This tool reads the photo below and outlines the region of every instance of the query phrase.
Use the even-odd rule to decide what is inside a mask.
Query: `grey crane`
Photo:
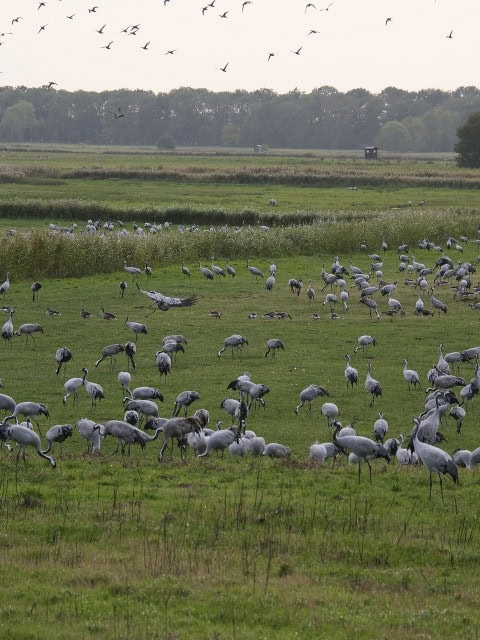
[[[350,386],[353,390],[353,386],[358,384],[359,375],[357,369],[350,364],[350,360],[351,358],[349,354],[345,354],[345,370],[344,375],[347,382],[347,392],[350,384]]]
[[[387,420],[383,418],[383,413],[379,411],[378,415],[378,419],[374,422],[373,429],[373,434],[376,442],[384,443],[385,436],[388,430],[389,426]]]
[[[131,363],[134,370],[136,367],[135,359],[136,351],[136,347],[135,343],[130,342],[126,342],[124,346],[125,350],[125,355],[127,356],[128,362],[128,369]]]
[[[140,399],[154,400],[159,399],[162,403],[164,399],[163,395],[158,388],[154,387],[147,386],[135,387],[130,394],[132,399],[136,400]]]
[[[207,279],[212,280],[214,279],[214,274],[209,268],[205,267],[202,266],[200,262],[198,263],[201,274]]]
[[[284,350],[284,344],[280,339],[274,338],[270,338],[272,339],[267,340],[267,351],[265,352],[265,356],[266,358],[271,351],[272,357],[273,358],[275,358],[276,352],[279,349]]]
[[[39,291],[42,287],[41,283],[37,281],[34,281],[31,286],[32,296],[32,300],[34,303],[37,298],[38,300],[38,293]]]
[[[378,305],[376,301],[372,298],[366,297],[362,297],[359,302],[363,304],[368,307],[370,317],[372,316],[372,312],[374,312],[376,316],[377,319],[380,319],[380,315],[378,311]]]
[[[123,298],[126,290],[128,287],[128,285],[126,281],[123,280],[119,282],[120,293],[121,298]]]
[[[103,436],[103,425],[98,424],[94,421],[86,418],[80,418],[75,424],[76,427],[79,433],[87,442],[87,450],[90,452],[100,451],[101,443]]]
[[[300,294],[303,286],[303,282],[302,279],[290,278],[288,282],[290,288],[292,293],[296,294],[298,297]]]
[[[240,354],[244,344],[248,345],[248,341],[246,337],[242,336],[239,334],[234,334],[224,339],[223,347],[218,351],[217,356],[221,357],[222,353],[228,348],[231,348],[233,357],[235,351]]]
[[[404,379],[407,383],[409,391],[411,390],[411,386],[413,385],[415,390],[420,383],[419,374],[414,370],[408,368],[408,362],[406,357],[404,360],[403,375]]]
[[[10,440],[19,444],[19,448],[16,459],[18,465],[20,453],[22,453],[23,459],[26,465],[25,452],[28,445],[35,449],[39,456],[48,460],[53,468],[55,468],[56,464],[53,458],[47,455],[46,452],[42,451],[40,437],[36,432],[27,427],[17,424],[9,425],[3,423],[0,427],[0,440]]]
[[[185,417],[186,417],[188,408],[191,404],[200,398],[200,394],[195,391],[186,390],[178,394],[175,400],[173,409],[172,418],[177,417],[181,409],[183,408]]]
[[[80,312],[80,317],[84,319],[91,319],[93,316],[93,314],[89,311],[83,308],[82,308]]]
[[[125,421],[119,420],[108,420],[103,426],[103,437],[111,435],[117,439],[117,447],[112,455],[115,455],[120,448],[122,456],[125,455],[126,448],[130,456],[130,448],[131,444],[139,444],[143,450],[147,443],[157,439],[159,434],[162,430],[161,426],[156,428],[153,436],[150,435]]]
[[[211,269],[214,274],[218,277],[226,277],[226,274],[223,268],[222,268],[213,262],[214,260],[214,256],[211,256]]]
[[[173,439],[181,440],[188,434],[192,432],[199,433],[204,426],[203,419],[199,416],[191,416],[187,417],[177,417],[166,420],[163,424],[163,443],[158,455],[159,461],[162,461],[165,450],[168,446],[170,440],[172,440],[172,458],[173,456]]]
[[[169,354],[169,355],[173,354],[175,358],[176,353],[180,351],[184,354],[185,350],[181,342],[177,342],[176,340],[170,340],[168,341],[164,341],[161,350],[165,353]]]
[[[386,449],[390,456],[395,456],[398,450],[403,443],[405,437],[403,433],[397,438],[393,437],[389,438],[383,443]]]
[[[337,423],[333,436],[333,442],[341,452],[346,453],[347,450],[355,454],[358,459],[358,482],[360,482],[361,468],[361,461],[364,460],[367,464],[369,468],[369,473],[370,481],[372,481],[372,470],[369,459],[382,458],[390,462],[390,457],[387,451],[383,445],[368,438],[360,436],[345,436],[339,437],[338,434],[340,427]]]
[[[96,405],[98,400],[105,398],[104,390],[100,384],[87,380],[88,370],[86,367],[82,368],[84,385],[88,396],[91,398],[92,408]]]
[[[53,443],[56,442],[62,443],[68,438],[72,437],[73,427],[71,424],[64,424],[60,425],[54,425],[46,432],[45,437],[48,443],[48,447],[43,453],[49,453],[53,448]]]
[[[233,425],[231,427],[213,432],[207,439],[207,445],[205,451],[197,455],[197,457],[208,457],[212,450],[221,451],[223,456],[223,452],[234,442],[238,442],[240,438],[239,428]]]
[[[377,341],[375,337],[371,335],[361,335],[357,340],[358,346],[355,348],[354,353],[357,353],[361,348],[365,356],[367,348],[371,345],[375,346],[377,345]]]
[[[64,384],[65,395],[63,397],[63,404],[66,404],[69,397],[73,394],[73,405],[78,399],[78,390],[83,386],[84,382],[83,377],[74,377],[67,380]]]
[[[166,377],[171,372],[172,362],[170,356],[166,353],[162,351],[157,351],[155,356],[156,360],[155,361],[156,365],[159,370],[160,376],[164,375]]]
[[[260,436],[255,436],[250,439],[250,452],[253,457],[258,457],[262,455],[265,449],[266,443],[264,438]]]
[[[432,494],[432,473],[438,473],[442,500],[443,502],[443,489],[442,474],[449,476],[456,484],[458,481],[458,469],[452,457],[448,453],[437,447],[420,441],[415,433],[413,440],[415,450],[421,460],[429,472],[429,500],[431,500]]]
[[[269,267],[269,274],[275,276],[277,271],[277,267],[273,260],[272,262],[271,260]]]
[[[250,411],[251,407],[254,402],[259,402],[265,408],[265,402],[262,397],[268,393],[269,393],[270,389],[266,384],[260,383],[254,383],[249,387],[248,394],[250,399],[249,403],[247,407],[248,411]]]
[[[450,408],[449,415],[456,420],[456,425],[457,433],[460,433],[463,421],[466,415],[466,412],[464,408],[458,405],[457,405]]]
[[[226,271],[229,276],[234,277],[236,276],[236,271],[234,267],[230,265],[230,262],[228,258],[227,257],[226,264]]]
[[[10,309],[9,315],[9,319],[3,324],[1,333],[2,337],[6,342],[11,341],[15,332],[13,324],[13,315],[14,311]]]
[[[375,379],[371,375],[371,363],[369,363],[367,367],[367,372],[365,382],[365,388],[367,392],[371,394],[372,398],[370,404],[371,408],[374,404],[375,400],[378,396],[382,395],[382,391],[381,384]]]
[[[290,456],[290,449],[287,447],[279,443],[268,443],[265,448],[262,454],[264,456],[272,458],[284,458]]]
[[[442,312],[446,314],[448,309],[446,304],[432,294],[430,298],[434,311],[438,311],[439,316]]]
[[[61,312],[60,311],[49,308],[46,309],[46,314],[49,318],[53,318],[61,316]]]
[[[436,368],[440,374],[450,374],[450,369],[449,364],[445,358],[443,354],[443,346],[442,342],[439,346],[439,358],[437,363]]]
[[[44,415],[48,418],[49,414],[48,410],[45,404],[36,402],[28,401],[24,401],[17,404],[12,414],[4,418],[4,422],[14,419],[18,422],[18,417],[23,416],[26,418],[31,418],[36,423],[37,427],[40,426],[35,416]]]
[[[35,345],[36,343],[35,338],[33,334],[37,332],[43,334],[43,329],[41,325],[37,323],[25,323],[20,325],[14,335],[25,335],[26,337],[25,345],[27,345],[29,337],[31,337]]]
[[[456,386],[464,386],[467,384],[465,379],[461,377],[452,375],[445,374],[441,374],[436,376],[432,384],[432,388],[427,389],[427,392],[434,391],[432,390],[442,389],[446,390]]]
[[[117,375],[117,379],[123,392],[128,394],[131,398],[130,386],[132,378],[131,379],[131,374],[127,371],[120,371]]]
[[[255,279],[256,283],[257,282],[259,277],[263,278],[264,274],[262,270],[255,266],[250,265],[248,259],[246,264],[247,268],[251,274]]]
[[[144,272],[147,278],[150,278],[152,275],[152,267],[147,263],[145,263]]]
[[[307,297],[310,305],[314,300],[315,296],[315,290],[312,286],[312,279],[308,280]]]
[[[131,321],[128,320],[128,316],[126,316],[125,321],[125,326],[129,328],[135,335],[135,342],[137,342],[137,339],[140,334],[147,334],[147,328],[145,324],[139,322]]]
[[[322,404],[321,408],[321,412],[327,419],[327,426],[332,427],[338,416],[339,412],[338,406],[335,403],[327,402]]]
[[[0,410],[4,410],[4,415],[13,413],[16,407],[16,403],[14,399],[8,395],[4,394],[0,394]]]
[[[124,270],[131,275],[133,280],[140,275],[144,274],[143,273],[141,269],[135,266],[128,266],[126,259],[124,262]]]
[[[300,403],[295,407],[295,412],[297,415],[301,407],[303,407],[306,402],[308,402],[308,413],[311,413],[311,404],[317,397],[330,396],[330,395],[326,388],[316,384],[311,384],[300,392]]]
[[[172,334],[165,336],[162,341],[162,344],[165,344],[167,342],[172,342],[172,341],[183,344],[188,344],[187,340],[186,339],[183,335],[179,334]]]
[[[140,289],[137,282],[137,286],[142,293],[150,298],[158,310],[167,311],[173,307],[187,307],[196,304],[197,300],[197,296],[194,294],[186,298],[180,298],[168,296],[154,290],[146,291]]]
[[[480,447],[478,447],[473,451],[457,449],[452,453],[452,458],[456,465],[463,468],[471,469],[475,466],[480,463]]]
[[[230,398],[226,398],[221,402],[220,406],[224,411],[233,417],[236,417],[236,413],[238,413],[241,403],[241,401],[236,399]]]
[[[95,363],[95,367],[98,367],[106,358],[110,358],[110,370],[113,370],[115,363],[117,355],[125,352],[125,346],[120,343],[115,343],[106,346],[102,349],[101,356]]]
[[[184,276],[189,278],[191,277],[191,273],[189,268],[182,262],[181,265],[182,272]]]
[[[4,297],[8,291],[10,287],[10,274],[11,273],[7,272],[5,281],[0,285],[0,295]]]
[[[338,450],[333,443],[329,442],[322,443],[314,442],[309,448],[309,458],[315,462],[323,463],[324,462],[331,457],[335,458],[338,453]]]
[[[276,280],[274,275],[271,275],[266,279],[265,284],[265,288],[271,293],[272,290],[275,285]]]
[[[133,399],[126,397],[123,400],[125,411],[135,411],[140,414],[145,418],[155,418],[159,416],[159,409],[157,404],[153,400],[145,399]]]

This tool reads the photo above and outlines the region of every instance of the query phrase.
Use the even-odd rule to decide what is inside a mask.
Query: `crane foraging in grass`
[[[382,391],[381,384],[375,379],[371,375],[371,363],[369,363],[367,367],[367,373],[365,383],[365,387],[366,391],[372,395],[372,399],[370,405],[371,408],[374,404],[375,400],[378,396],[382,395]]]
[[[358,459],[358,482],[360,482],[361,468],[362,459],[366,462],[369,468],[370,483],[372,480],[372,469],[370,463],[370,459],[382,458],[390,462],[390,457],[384,446],[368,438],[360,436],[345,436],[339,437],[338,435],[341,425],[337,423],[333,436],[333,444],[342,452],[346,454],[347,450],[356,455]]]
[[[431,500],[432,494],[432,473],[438,473],[441,495],[443,502],[443,489],[442,474],[449,476],[456,484],[458,481],[458,469],[452,457],[448,453],[437,447],[418,440],[416,431],[413,438],[414,449],[429,472],[429,500]]]
[[[317,397],[330,396],[330,395],[326,388],[315,384],[311,384],[300,392],[300,402],[295,409],[295,413],[297,414],[302,406],[307,402],[308,404],[308,412],[310,415],[312,407],[311,404]]]
[[[4,441],[9,440],[16,442],[19,446],[18,452],[16,457],[17,465],[21,452],[25,465],[26,463],[25,452],[28,445],[34,448],[39,456],[48,460],[53,468],[55,468],[56,464],[53,458],[42,451],[40,436],[34,431],[28,427],[17,424],[10,425],[4,424],[0,424],[0,439]]]

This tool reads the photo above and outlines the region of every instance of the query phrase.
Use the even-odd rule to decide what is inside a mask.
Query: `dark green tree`
[[[455,151],[457,154],[457,165],[461,167],[480,168],[480,112],[476,112],[471,114],[465,123],[457,129],[457,135],[458,141],[455,145]]]

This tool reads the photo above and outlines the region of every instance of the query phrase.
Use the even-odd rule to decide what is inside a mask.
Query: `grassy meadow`
[[[283,460],[223,457],[194,458],[190,451],[182,461],[178,449],[157,462],[162,437],[127,456],[113,455],[116,444],[110,436],[103,440],[100,453],[90,454],[78,432],[53,450],[56,470],[29,449],[26,465],[3,446],[0,455],[0,534],[2,545],[0,612],[0,633],[3,638],[223,639],[294,638],[478,638],[478,469],[460,469],[458,486],[445,477],[443,502],[436,477],[430,502],[426,468],[374,460],[371,484],[365,464],[357,483],[357,466],[349,466],[344,456],[319,466],[308,459],[310,444],[332,440],[321,410],[322,397],[295,415],[300,391],[312,382],[326,387],[344,425],[354,420],[358,434],[369,436],[380,410],[389,423],[389,435],[408,434],[423,405],[428,371],[438,359],[440,342],[445,353],[479,345],[479,312],[454,297],[453,282],[434,291],[449,307],[441,317],[417,317],[412,313],[418,293],[398,270],[397,246],[405,240],[411,247],[409,255],[433,268],[439,253],[417,247],[424,236],[444,247],[449,235],[470,237],[462,252],[444,250],[455,261],[477,262],[478,194],[457,186],[427,189],[402,178],[396,193],[373,186],[351,191],[342,184],[330,187],[248,183],[244,185],[191,181],[191,192],[181,180],[133,182],[126,178],[116,180],[62,179],[61,189],[28,183],[31,178],[0,182],[0,210],[26,210],[18,217],[1,218],[0,282],[9,270],[12,283],[1,304],[14,307],[13,326],[36,321],[44,327],[33,343],[20,336],[0,346],[0,391],[16,399],[45,402],[51,416],[39,420],[42,444],[48,427],[88,417],[100,423],[124,414],[117,374],[128,366],[121,353],[111,369],[108,359],[94,367],[104,345],[133,339],[124,317],[147,324],[148,334],[139,336],[132,386],[157,385],[165,396],[159,414],[169,418],[177,393],[188,388],[201,394],[190,410],[208,408],[211,422],[230,422],[219,403],[237,394],[225,387],[244,371],[269,386],[265,407],[252,410],[247,426],[266,439],[290,447],[290,457]],[[381,319],[371,318],[351,285],[348,311],[336,304],[337,320],[331,320],[320,273],[338,259],[369,271],[373,252],[382,252],[384,281],[399,280],[396,294],[406,315],[387,317],[387,301],[377,294]],[[123,266],[123,261],[142,267],[151,263],[154,275],[138,277],[139,288],[181,297],[197,294],[195,306],[154,312]],[[452,417],[442,423],[446,450],[479,447],[476,399],[470,404],[460,434]],[[102,384],[106,398],[93,407],[83,388],[77,404],[62,402],[64,381],[79,374],[87,366],[89,379]],[[182,333],[188,342],[166,379],[160,377],[154,361],[164,335]],[[83,232],[87,218],[104,220],[107,204],[115,222],[122,210],[129,236],[90,237]],[[179,232],[174,224],[158,233],[135,237],[132,223],[165,222],[171,205],[187,226],[202,218],[197,232]],[[271,260],[278,266],[276,283],[271,293],[247,271],[246,260],[267,272]],[[198,265],[210,266],[212,254],[223,268],[228,257],[238,275],[206,281]],[[241,354],[216,356],[225,338],[236,332],[249,338]],[[373,407],[363,385],[368,361],[383,390]],[[269,216],[269,230],[236,223],[244,210]],[[347,390],[343,370],[348,352],[361,377],[357,388]],[[120,164],[149,169],[148,158],[107,156],[113,172]],[[221,168],[221,159],[169,158],[160,162]],[[409,391],[402,375],[403,359],[421,375],[421,388]],[[55,376],[55,351],[65,345],[74,354],[65,371]],[[366,356],[354,350],[361,334],[373,334],[379,343]],[[40,154],[26,163],[58,170],[59,154]],[[266,340],[275,337],[283,340],[286,350],[265,358]],[[358,163],[328,159],[339,174],[354,171]],[[73,236],[49,231],[53,223],[79,225]],[[304,279],[302,295],[293,295],[287,283],[290,277]],[[266,320],[261,315],[273,310],[286,311],[292,318]],[[90,168],[100,161],[95,154],[85,154],[78,164]],[[462,363],[459,372],[467,381],[474,375],[473,363]],[[61,161],[67,170],[76,170],[77,155],[69,154]],[[296,223],[307,208],[315,217],[314,224]],[[37,301],[32,301],[31,284],[35,279],[42,282]],[[304,294],[309,280],[317,293],[311,305]],[[99,316],[100,306],[117,315],[110,323]],[[190,279],[181,274],[182,261],[192,270]],[[79,317],[82,307],[94,313],[90,320]],[[390,167],[379,163],[375,168],[380,178]],[[46,308],[58,309],[60,317],[47,318]],[[22,166],[22,154],[4,160]],[[122,299],[119,284],[123,279],[128,286]],[[367,241],[367,252],[359,252],[360,241]],[[222,312],[218,320],[209,315],[213,309]],[[357,196],[365,208],[358,217]],[[458,184],[464,179],[449,167]],[[445,171],[433,162],[428,170]],[[390,246],[383,256],[383,237]]]

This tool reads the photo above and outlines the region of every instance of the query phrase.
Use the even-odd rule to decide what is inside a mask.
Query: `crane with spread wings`
[[[137,283],[137,286],[141,293],[149,297],[157,308],[163,311],[168,311],[172,307],[187,307],[196,304],[197,300],[196,293],[186,298],[179,298],[167,296],[159,292],[153,290],[147,291],[142,290]]]

